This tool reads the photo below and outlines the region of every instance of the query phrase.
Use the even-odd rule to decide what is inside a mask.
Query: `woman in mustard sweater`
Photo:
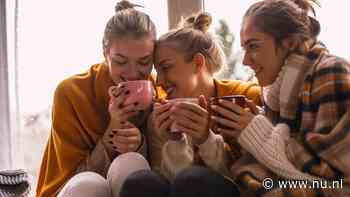
[[[158,40],[155,54],[155,67],[157,71],[157,83],[166,91],[168,100],[155,104],[149,132],[152,132],[149,144],[152,151],[151,161],[154,171],[144,170],[133,173],[127,178],[121,191],[121,197],[136,196],[146,197],[151,196],[175,196],[188,197],[199,196],[203,197],[210,196],[235,196],[239,195],[236,185],[230,180],[228,168],[233,160],[231,149],[229,140],[225,146],[225,141],[219,133],[209,128],[209,118],[208,101],[213,97],[242,94],[246,96],[250,101],[259,104],[260,96],[260,87],[255,84],[232,80],[226,81],[218,80],[213,77],[225,64],[225,57],[220,46],[207,31],[211,23],[211,16],[206,12],[187,18],[182,27],[162,35]],[[176,121],[175,128],[182,132],[179,134],[174,134],[168,131]],[[175,102],[175,98],[196,98],[189,101]],[[148,188],[159,188],[152,193],[147,192],[147,188],[142,187],[146,182]],[[131,190],[133,187],[138,189]]]
[[[134,9],[134,5],[127,1],[120,1],[115,8],[116,13],[107,23],[104,33],[103,41],[104,63],[93,65],[87,72],[72,76],[59,84],[55,92],[52,113],[52,124],[51,133],[43,157],[39,177],[36,196],[41,197],[63,196],[106,197],[118,195],[121,181],[132,170],[142,169],[149,166],[143,158],[133,152],[138,152],[145,156],[145,123],[147,119],[147,112],[139,111],[135,107],[138,103],[132,103],[126,106],[121,105],[129,93],[123,86],[117,86],[119,82],[131,80],[141,80],[150,79],[153,62],[153,54],[156,36],[155,26],[147,14]]]

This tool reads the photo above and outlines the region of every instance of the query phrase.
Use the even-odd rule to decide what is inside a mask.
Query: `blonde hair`
[[[212,22],[211,14],[204,12],[198,14],[190,16],[184,20],[180,23],[178,28],[171,30],[167,33],[163,35],[159,38],[157,42],[158,47],[161,43],[170,42],[174,42],[175,46],[174,47],[185,54],[185,61],[191,61],[196,53],[201,53],[205,58],[209,71],[213,74],[221,70],[222,67],[226,65],[226,58],[224,53],[222,47],[221,43],[210,34],[208,30]]]
[[[155,41],[156,37],[156,28],[153,22],[148,15],[138,10],[134,9],[134,7],[143,7],[137,4],[133,4],[126,0],[121,0],[123,1],[118,2],[115,8],[115,15],[109,19],[106,25],[103,38],[103,51],[106,52],[109,48],[113,39],[118,39],[122,38],[129,37],[136,39],[139,39],[146,36],[151,36]]]

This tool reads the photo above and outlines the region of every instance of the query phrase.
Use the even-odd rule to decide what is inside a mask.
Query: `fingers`
[[[161,123],[159,127],[158,127],[160,132],[164,132],[168,130],[170,127],[173,121],[174,120],[172,120],[169,118],[165,120],[165,121]]]
[[[226,119],[227,118],[223,118],[216,116],[212,116],[211,118],[218,123],[223,126],[234,129],[239,130],[241,130],[242,129],[240,124],[239,123],[232,120]]]
[[[204,125],[202,124],[198,124],[198,122],[195,122],[188,118],[183,116],[177,116],[171,115],[170,118],[174,121],[175,121],[177,125],[182,125],[186,127],[195,131],[200,131],[204,129],[202,126]]]
[[[173,115],[177,117],[182,116],[187,118],[195,122],[204,124],[207,121],[209,113],[204,109],[197,104],[189,103],[180,103],[178,104],[177,104],[171,108],[172,114]]]
[[[251,111],[253,114],[259,114],[259,110],[255,103],[251,100],[246,99],[248,100],[246,100],[247,106]]]
[[[208,109],[208,103],[204,95],[200,95],[198,101],[199,99],[199,104],[202,108],[207,109]]]
[[[168,103],[161,106],[155,106],[154,111],[154,115],[155,127],[157,128],[161,127],[161,126],[165,120],[166,121],[168,119],[171,113],[170,109],[171,105],[172,104]]]
[[[121,106],[121,104],[119,104],[119,108],[118,106],[116,110],[115,108],[114,110],[115,106],[113,103],[114,107],[111,113],[113,118],[120,120],[120,121],[124,121],[133,116],[137,115],[140,112],[135,109],[136,104],[130,104],[125,106]]]
[[[165,113],[164,112],[169,110],[172,105],[171,103],[159,104],[161,103],[155,103],[154,106],[154,113],[157,117],[159,114]]]
[[[212,105],[211,107],[213,111],[220,115],[221,116],[226,118],[237,122],[239,119],[239,115],[237,113],[233,112],[226,108],[216,105]]]
[[[112,99],[112,97],[118,97],[124,90],[125,92],[125,86],[111,86],[108,90],[109,95]]]
[[[234,103],[236,102],[234,101],[229,101],[221,99],[218,100],[220,106],[227,108],[227,109],[232,111],[238,114],[241,114],[244,109],[238,105]]]
[[[141,134],[139,130],[135,127],[134,128],[118,129],[115,130],[116,132],[112,139],[113,143],[114,149],[119,152],[122,153],[133,151],[135,151],[140,144],[142,143],[141,140]]]
[[[178,129],[182,132],[190,136],[194,139],[197,139],[201,137],[201,134],[195,130],[192,129],[187,127],[187,125],[179,124],[181,123],[175,123],[177,124],[176,127]]]
[[[180,109],[188,110],[193,112],[201,116],[208,113],[206,109],[202,108],[199,104],[187,102],[179,102],[181,103],[176,103],[174,106],[175,108]]]

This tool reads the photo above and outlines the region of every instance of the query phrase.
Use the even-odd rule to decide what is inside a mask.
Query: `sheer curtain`
[[[10,1],[4,0],[0,0],[0,137],[0,170],[16,168],[17,161],[16,156],[18,153],[19,149],[17,145],[19,141],[19,134],[18,130],[19,126],[18,90],[17,85],[17,50],[16,45],[17,41],[17,6],[18,0]]]
[[[9,88],[8,83],[9,85],[8,74],[8,66],[7,43],[7,33],[6,28],[7,30],[6,13],[6,0],[1,0],[0,3],[0,136],[1,134],[0,141],[0,169],[7,169],[11,167],[11,137],[10,124],[9,93]]]

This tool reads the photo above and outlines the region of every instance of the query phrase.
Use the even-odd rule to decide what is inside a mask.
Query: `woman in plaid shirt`
[[[349,63],[343,59],[330,54],[317,38],[320,32],[320,23],[308,13],[315,13],[312,4],[318,2],[307,0],[263,0],[252,5],[245,14],[241,29],[241,44],[245,51],[243,63],[252,68],[255,72],[263,91],[264,113],[259,113],[256,107],[251,106],[249,111],[243,109],[231,102],[222,101],[216,111],[226,118],[211,117],[216,121],[230,128],[229,130],[221,129],[221,132],[235,136],[245,152],[241,158],[237,160],[231,168],[231,172],[242,186],[242,190],[248,194],[267,196],[314,196],[318,195],[333,196],[350,196],[350,190],[350,125],[350,120],[348,111],[350,103],[350,70]],[[277,180],[302,180],[308,185],[288,185],[283,189]]]

